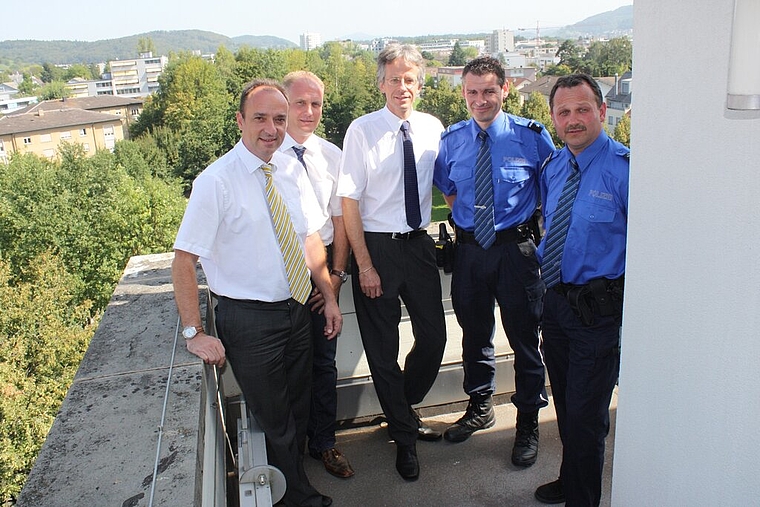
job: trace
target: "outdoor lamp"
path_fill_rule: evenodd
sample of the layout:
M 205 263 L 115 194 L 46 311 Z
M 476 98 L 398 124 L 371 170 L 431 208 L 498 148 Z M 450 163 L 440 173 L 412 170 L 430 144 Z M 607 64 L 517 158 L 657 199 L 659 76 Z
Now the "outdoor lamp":
M 727 97 L 727 108 L 734 110 L 760 110 L 760 0 L 735 0 L 733 25 L 732 30 Z

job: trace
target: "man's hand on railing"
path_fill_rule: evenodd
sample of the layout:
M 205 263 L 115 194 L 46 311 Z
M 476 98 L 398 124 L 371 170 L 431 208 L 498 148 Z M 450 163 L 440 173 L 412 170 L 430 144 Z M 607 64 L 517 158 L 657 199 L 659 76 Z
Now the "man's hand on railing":
M 225 354 L 225 348 L 219 339 L 202 332 L 200 332 L 193 338 L 186 341 L 188 351 L 202 359 L 205 363 L 221 367 L 224 365 L 226 359 Z

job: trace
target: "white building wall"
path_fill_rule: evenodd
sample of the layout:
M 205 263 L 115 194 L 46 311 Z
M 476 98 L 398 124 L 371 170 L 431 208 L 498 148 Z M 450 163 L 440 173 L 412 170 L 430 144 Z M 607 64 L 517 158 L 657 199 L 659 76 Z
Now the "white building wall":
M 760 337 L 760 222 L 756 214 L 760 193 L 760 112 L 732 112 L 725 109 L 733 0 L 636 0 L 634 7 L 634 64 L 636 79 L 636 103 L 632 113 L 632 145 L 628 256 L 621 370 L 616 427 L 612 506 L 733 506 L 756 505 L 760 496 L 760 431 Z

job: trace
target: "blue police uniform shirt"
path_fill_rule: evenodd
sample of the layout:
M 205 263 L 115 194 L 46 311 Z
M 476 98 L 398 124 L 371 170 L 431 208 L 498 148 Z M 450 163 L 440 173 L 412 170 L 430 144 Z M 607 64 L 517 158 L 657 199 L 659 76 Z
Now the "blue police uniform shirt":
M 576 157 L 581 175 L 563 252 L 561 268 L 562 282 L 580 285 L 597 278 L 615 279 L 623 275 L 625 271 L 628 196 L 629 188 L 629 148 L 610 138 L 603 130 L 597 139 Z M 570 170 L 570 160 L 572 153 L 565 147 L 554 153 L 543 169 L 541 180 L 541 195 L 547 236 L 551 234 L 552 220 L 561 193 Z M 543 261 L 543 252 L 546 242 L 542 242 L 537 251 L 538 260 Z
M 554 145 L 548 132 L 542 125 L 532 120 L 507 114 L 502 111 L 488 128 L 493 177 L 494 201 L 494 224 L 497 231 L 508 229 L 527 222 L 536 209 L 539 197 L 538 180 L 542 163 L 554 150 Z M 475 165 L 480 142 L 477 136 L 481 129 L 474 120 L 469 119 L 450 126 L 442 135 L 439 152 L 435 162 L 434 185 L 447 196 L 456 195 L 452 211 L 453 219 L 457 226 L 469 231 L 474 231 Z

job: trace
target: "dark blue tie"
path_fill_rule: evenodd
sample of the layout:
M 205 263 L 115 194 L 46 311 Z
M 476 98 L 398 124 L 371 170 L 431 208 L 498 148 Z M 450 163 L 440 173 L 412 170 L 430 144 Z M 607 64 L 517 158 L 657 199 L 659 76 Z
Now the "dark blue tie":
M 412 142 L 409 135 L 409 121 L 404 121 L 400 127 L 403 137 L 404 169 L 404 180 L 405 208 L 407 220 L 407 224 L 413 229 L 418 229 L 421 223 L 421 217 L 419 199 L 417 176 L 416 166 Z
M 565 183 L 547 234 L 541 270 L 543 279 L 548 289 L 561 282 L 561 272 L 562 256 L 569 226 L 573 206 L 580 182 L 580 173 L 576 159 L 570 158 L 570 172 Z
M 308 173 L 308 169 L 304 159 L 304 154 L 306 150 L 306 148 L 302 146 L 294 145 L 292 148 L 296 155 L 299 161 L 307 171 Z
M 482 248 L 487 249 L 494 244 L 496 236 L 493 215 L 493 195 L 492 168 L 490 150 L 488 144 L 488 133 L 482 130 L 478 134 L 480 144 L 476 160 L 475 171 L 475 215 L 474 219 L 475 225 L 475 238 Z

